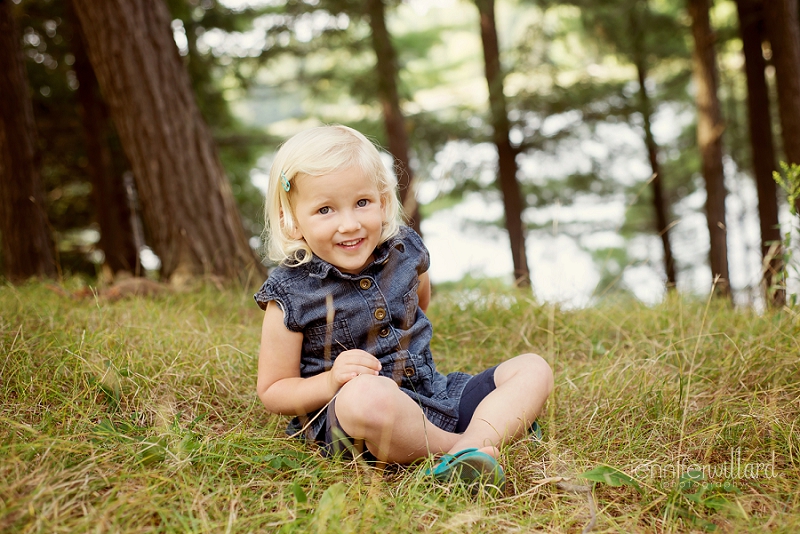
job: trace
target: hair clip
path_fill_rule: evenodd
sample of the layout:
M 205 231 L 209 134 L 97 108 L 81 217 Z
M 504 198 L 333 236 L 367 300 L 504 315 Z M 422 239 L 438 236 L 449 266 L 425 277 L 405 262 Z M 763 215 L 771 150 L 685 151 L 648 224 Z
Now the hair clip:
M 291 185 L 286 175 L 285 171 L 281 171 L 280 176 L 280 182 L 285 192 L 289 192 L 291 187 Z

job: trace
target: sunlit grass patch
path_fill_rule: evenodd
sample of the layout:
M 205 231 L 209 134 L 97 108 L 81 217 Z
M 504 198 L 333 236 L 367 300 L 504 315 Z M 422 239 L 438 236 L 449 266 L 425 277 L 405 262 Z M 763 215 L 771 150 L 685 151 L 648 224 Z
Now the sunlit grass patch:
M 100 299 L 72 300 L 39 284 L 0 289 L 0 532 L 146 531 L 151 532 L 457 532 L 580 531 L 675 532 L 706 530 L 760 532 L 767 528 L 789 532 L 800 529 L 798 486 L 800 482 L 800 318 L 790 310 L 762 315 L 720 304 L 674 298 L 654 308 L 628 301 L 606 302 L 593 309 L 567 311 L 537 303 L 528 295 L 495 287 L 483 294 L 474 288 L 437 291 L 429 314 L 434 324 L 433 351 L 440 371 L 478 371 L 522 352 L 542 354 L 556 371 L 556 389 L 540 419 L 544 441 L 528 438 L 506 448 L 501 454 L 509 485 L 501 498 L 472 497 L 467 488 L 431 482 L 422 475 L 425 465 L 379 469 L 362 462 L 323 458 L 315 448 L 285 436 L 286 418 L 268 415 L 254 395 L 261 315 L 248 292 L 199 287 L 191 292 L 107 302 Z M 686 479 L 689 472 L 702 474 L 704 478 Z

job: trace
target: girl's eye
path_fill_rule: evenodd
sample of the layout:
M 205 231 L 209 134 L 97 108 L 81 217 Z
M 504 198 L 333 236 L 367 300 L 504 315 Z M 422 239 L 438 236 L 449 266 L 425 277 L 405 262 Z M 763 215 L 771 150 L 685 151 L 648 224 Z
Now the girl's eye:
M 365 207 L 370 202 L 366 199 L 361 199 L 357 202 L 357 206 L 360 207 Z
M 326 206 L 319 209 L 318 212 L 319 213 L 323 215 L 327 214 L 330 212 L 330 208 Z

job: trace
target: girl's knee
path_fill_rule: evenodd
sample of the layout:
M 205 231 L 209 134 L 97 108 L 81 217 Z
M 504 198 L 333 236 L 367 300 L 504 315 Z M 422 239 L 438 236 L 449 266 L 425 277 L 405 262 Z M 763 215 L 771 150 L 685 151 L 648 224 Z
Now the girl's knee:
M 529 365 L 532 370 L 540 379 L 544 381 L 547 386 L 548 392 L 548 396 L 554 386 L 554 375 L 552 369 L 549 364 L 544 358 L 537 354 L 525 354 L 529 361 Z
M 537 354 L 531 353 L 523 355 L 527 360 L 530 367 L 535 369 L 548 375 L 552 376 L 552 370 L 548 362 L 544 358 Z
M 342 422 L 344 426 L 353 425 L 360 427 L 366 426 L 370 427 L 383 425 L 391 416 L 392 408 L 398 388 L 395 382 L 389 378 L 381 376 L 360 375 L 343 385 L 336 397 L 336 416 Z
M 547 361 L 538 354 L 531 353 L 527 353 L 518 356 L 506 362 L 499 367 L 497 371 L 500 375 L 500 381 L 505 381 L 516 375 L 520 374 L 525 375 L 527 380 L 537 383 L 546 389 L 548 396 L 554 387 L 554 376 L 551 368 Z

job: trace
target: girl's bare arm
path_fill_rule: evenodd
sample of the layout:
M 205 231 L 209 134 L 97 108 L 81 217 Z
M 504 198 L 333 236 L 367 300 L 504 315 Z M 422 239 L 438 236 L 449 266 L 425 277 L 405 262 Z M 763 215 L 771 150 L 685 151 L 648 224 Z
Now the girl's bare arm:
M 283 310 L 272 300 L 265 311 L 258 365 L 257 394 L 269 412 L 287 415 L 302 415 L 323 407 L 335 394 L 342 385 L 359 374 L 376 374 L 381 365 L 375 357 L 361 350 L 352 350 L 341 353 L 336 359 L 332 369 L 309 378 L 301 378 L 300 373 L 300 363 L 303 333 L 288 331 L 283 321 Z
M 417 292 L 419 301 L 419 306 L 423 312 L 426 312 L 431 298 L 431 286 L 429 276 L 427 271 L 419 276 L 419 284 Z

